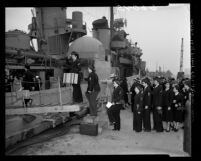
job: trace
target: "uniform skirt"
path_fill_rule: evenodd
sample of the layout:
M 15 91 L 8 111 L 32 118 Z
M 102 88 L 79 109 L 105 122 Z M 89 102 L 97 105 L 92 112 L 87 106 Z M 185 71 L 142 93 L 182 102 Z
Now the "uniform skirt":
M 173 120 L 176 122 L 183 122 L 183 110 L 179 109 L 174 108 L 176 109 L 174 109 Z
M 73 87 L 73 102 L 77 102 L 78 103 L 83 102 L 83 98 L 81 89 L 80 84 L 74 84 L 72 85 Z
M 173 112 L 172 107 L 169 111 L 168 108 L 169 107 L 164 107 L 164 120 L 167 122 L 172 122 L 173 120 Z
M 142 130 L 142 112 L 139 114 L 137 110 L 134 110 L 133 115 L 133 130 L 135 130 L 137 132 L 141 132 Z

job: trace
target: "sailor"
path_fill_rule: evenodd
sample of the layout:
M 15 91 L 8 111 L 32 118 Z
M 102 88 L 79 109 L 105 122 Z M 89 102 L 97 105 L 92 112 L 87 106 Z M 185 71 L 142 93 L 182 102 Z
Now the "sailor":
M 170 83 L 171 82 L 167 81 L 163 84 L 165 84 L 165 90 L 163 92 L 162 102 L 164 111 L 164 119 L 166 123 L 166 127 L 165 131 L 168 132 L 170 132 L 170 125 L 172 124 L 173 118 L 173 111 L 171 105 L 172 105 L 173 97 L 173 93 L 170 87 Z
M 93 65 L 89 65 L 88 68 L 89 75 L 88 78 L 84 79 L 88 81 L 88 85 L 87 90 L 85 94 L 87 98 L 89 103 L 90 115 L 93 116 L 97 116 L 97 104 L 96 100 L 98 95 L 100 91 L 99 79 L 97 74 L 95 73 L 95 69 Z
M 189 100 L 189 95 L 191 92 L 191 83 L 190 79 L 187 79 L 184 83 L 184 99 L 183 104 L 184 102 L 184 108 L 186 105 L 187 100 Z M 183 121 L 185 118 L 185 111 L 183 111 Z
M 191 91 L 191 84 L 190 80 L 186 80 L 184 83 L 184 105 L 185 105 L 187 100 L 189 100 L 189 94 Z
M 143 108 L 143 85 L 139 84 L 141 83 L 136 83 L 135 88 L 135 92 L 136 94 L 134 98 L 134 102 L 133 117 L 133 130 L 137 132 L 141 132 L 142 130 L 142 124 Z
M 157 77 L 154 78 L 154 83 L 155 85 L 152 92 L 153 94 L 153 114 L 154 130 L 156 130 L 158 132 L 163 132 L 162 116 L 162 94 L 163 90 L 162 92 L 162 87 L 159 83 L 159 78 Z
M 131 97 L 131 111 L 133 112 L 134 103 L 134 99 L 136 92 L 135 94 L 135 89 L 136 83 L 139 83 L 139 78 L 137 78 L 135 79 L 134 77 L 133 82 L 133 83 L 130 89 Z
M 106 92 L 107 102 L 112 102 L 112 95 L 114 88 L 113 83 L 113 79 L 118 77 L 117 76 L 115 73 L 113 73 L 111 74 L 110 75 L 109 79 L 105 80 L 107 81 L 103 81 L 101 82 L 106 82 L 106 86 L 107 84 L 106 88 Z M 113 125 L 115 121 L 114 120 L 113 116 L 112 116 L 110 111 L 111 109 L 112 108 L 107 108 L 108 120 L 109 118 L 110 125 Z
M 112 129 L 116 131 L 117 129 L 119 132 L 121 127 L 120 122 L 121 122 L 120 119 L 120 111 L 123 105 L 123 90 L 120 86 L 120 80 L 118 78 L 114 78 L 116 79 L 113 79 L 113 83 L 114 89 L 112 96 L 112 103 L 113 105 L 109 108 L 111 108 L 109 112 L 109 115 L 113 115 L 112 116 L 114 119 L 114 129 Z
M 173 114 L 174 127 L 173 129 L 175 132 L 178 131 L 179 126 L 180 122 L 181 124 L 183 120 L 182 117 L 182 112 L 184 107 L 183 106 L 183 100 L 182 96 L 179 92 L 179 86 L 177 85 L 175 85 L 173 89 L 174 93 L 173 99 L 173 103 L 172 105 L 174 113 Z
M 123 90 L 124 96 L 124 105 L 123 109 L 128 108 L 129 104 L 128 106 L 128 97 L 127 92 L 128 94 L 128 87 L 127 80 L 124 76 L 122 79 L 121 77 L 121 81 L 120 85 Z
M 144 86 L 143 97 L 143 123 L 144 131 L 151 131 L 150 115 L 151 101 L 151 95 L 150 82 L 148 78 L 144 78 L 142 81 L 142 85 Z
M 79 59 L 79 55 L 78 53 L 73 51 L 69 57 L 66 61 L 67 71 L 69 73 L 74 73 L 78 74 L 78 80 L 77 84 L 72 84 L 73 88 L 73 104 L 75 103 L 79 103 L 83 102 L 83 98 L 81 89 L 80 85 L 81 79 L 81 68 Z

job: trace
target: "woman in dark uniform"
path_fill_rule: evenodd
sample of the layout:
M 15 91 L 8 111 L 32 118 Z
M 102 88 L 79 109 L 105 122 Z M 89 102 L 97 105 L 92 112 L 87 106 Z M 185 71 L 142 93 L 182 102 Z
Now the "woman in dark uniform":
M 120 86 L 120 82 L 118 78 L 114 78 L 116 79 L 113 79 L 114 90 L 112 96 L 112 104 L 114 104 L 110 107 L 109 114 L 110 115 L 113 117 L 114 121 L 114 129 L 112 130 L 116 130 L 120 131 L 120 111 L 123 105 L 122 102 L 124 98 L 123 97 L 123 90 Z
M 173 112 L 174 110 L 173 117 L 174 125 L 174 129 L 173 129 L 175 132 L 178 131 L 179 125 L 179 123 L 181 123 L 183 119 L 182 118 L 182 108 L 183 102 L 181 94 L 179 92 L 179 86 L 177 85 L 175 85 L 173 89 L 174 93 L 173 100 Z
M 79 60 L 79 56 L 78 53 L 74 52 L 72 52 L 70 57 L 71 58 L 67 59 L 67 73 L 77 73 L 78 75 L 78 83 L 76 84 L 72 84 L 73 88 L 73 103 L 79 103 L 83 102 L 83 98 L 81 89 L 80 85 L 81 81 L 81 73 L 80 75 L 81 68 Z
M 133 113 L 134 103 L 134 98 L 136 94 L 135 91 L 136 82 L 140 83 L 139 82 L 139 80 L 137 79 L 133 79 L 133 83 L 130 89 L 131 97 L 131 110 Z
M 183 93 L 183 106 L 184 108 L 188 99 L 189 101 L 189 94 L 191 90 L 190 87 L 190 80 L 186 79 L 184 82 Z M 184 124 L 185 117 L 186 113 L 185 115 L 185 108 L 183 111 L 183 122 Z M 184 128 L 184 126 L 181 127 Z
M 142 92 L 143 86 L 141 84 L 137 83 L 136 82 L 135 90 L 136 94 L 134 100 L 134 104 L 133 119 L 133 130 L 135 130 L 137 132 L 141 132 L 142 130 L 142 122 L 143 106 L 143 96 Z
M 143 123 L 144 131 L 148 132 L 151 131 L 150 115 L 151 101 L 151 90 L 149 86 L 150 86 L 150 82 L 148 78 L 146 78 L 142 80 L 142 83 L 144 87 L 143 96 Z
M 120 85 L 123 90 L 124 96 L 124 105 L 123 109 L 124 109 L 128 107 L 128 93 L 127 95 L 128 91 L 128 86 L 127 81 L 125 77 L 123 77 L 121 81 Z
M 155 86 L 154 86 L 152 94 L 153 94 L 153 109 L 154 129 L 158 132 L 163 132 L 162 116 L 162 94 L 163 90 L 162 92 L 162 87 L 159 83 L 159 79 L 157 76 L 155 79 L 154 77 L 154 82 Z
M 97 104 L 96 99 L 100 91 L 99 79 L 97 73 L 96 75 L 94 66 L 89 66 L 88 68 L 89 74 L 88 78 L 84 79 L 88 81 L 88 85 L 86 93 L 85 93 L 89 103 L 90 115 L 93 116 L 97 116 Z
M 163 92 L 163 100 L 162 98 L 164 113 L 164 117 L 166 124 L 166 130 L 164 131 L 169 132 L 170 130 L 170 125 L 173 120 L 173 114 L 171 106 L 172 105 L 173 93 L 171 89 L 170 88 L 170 84 L 167 80 L 165 83 L 165 90 Z

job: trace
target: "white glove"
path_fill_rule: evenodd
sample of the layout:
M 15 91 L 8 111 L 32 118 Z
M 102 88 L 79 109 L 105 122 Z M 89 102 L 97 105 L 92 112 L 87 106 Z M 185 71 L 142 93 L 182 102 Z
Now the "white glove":
M 158 105 L 157 109 L 160 110 L 163 108 L 159 106 Z

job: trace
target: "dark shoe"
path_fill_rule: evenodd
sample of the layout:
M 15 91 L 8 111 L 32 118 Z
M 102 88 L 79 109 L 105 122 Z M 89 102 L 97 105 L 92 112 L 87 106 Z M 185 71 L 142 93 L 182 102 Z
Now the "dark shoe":
M 115 122 L 110 122 L 110 126 L 114 125 Z
M 179 130 L 175 128 L 174 129 L 173 127 L 173 131 L 176 132 Z
M 152 130 L 148 129 L 143 130 L 146 132 L 150 132 Z
M 114 129 L 111 130 L 116 131 L 118 130 L 114 128 Z
M 142 132 L 140 131 L 142 130 L 138 131 L 134 130 L 138 133 Z
M 69 112 L 69 116 L 72 117 L 74 117 L 76 115 L 75 112 Z

